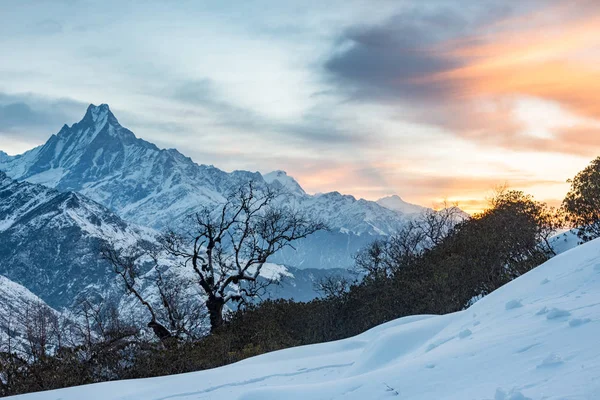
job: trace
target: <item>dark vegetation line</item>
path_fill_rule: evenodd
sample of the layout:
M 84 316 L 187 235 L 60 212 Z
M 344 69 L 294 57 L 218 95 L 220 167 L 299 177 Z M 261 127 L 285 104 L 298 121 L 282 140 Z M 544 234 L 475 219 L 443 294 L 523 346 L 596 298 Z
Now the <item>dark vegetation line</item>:
M 407 315 L 448 313 L 464 309 L 474 301 L 527 272 L 554 255 L 548 239 L 557 229 L 567 225 L 579 227 L 578 234 L 583 242 L 600 236 L 600 161 L 599 157 L 571 181 L 571 188 L 560 209 L 555 209 L 519 191 L 501 190 L 491 199 L 489 209 L 457 224 L 455 209 L 450 207 L 437 213 L 426 214 L 386 240 L 373 242 L 356 256 L 355 267 L 364 278 L 355 282 L 332 279 L 319 284 L 324 297 L 307 303 L 279 300 L 256 303 L 247 300 L 257 293 L 255 269 L 246 268 L 248 262 L 259 268 L 274 251 L 322 227 L 303 216 L 278 208 L 270 208 L 270 202 L 252 192 L 238 192 L 238 202 L 229 204 L 235 217 L 212 220 L 205 214 L 199 214 L 191 237 L 196 244 L 205 243 L 185 254 L 179 245 L 184 238 L 169 235 L 166 239 L 167 248 L 181 252 L 185 261 L 193 263 L 202 288 L 219 301 L 219 311 L 224 302 L 235 301 L 244 306 L 222 319 L 209 306 L 182 294 L 180 284 L 169 284 L 169 276 L 159 273 L 156 278 L 163 310 L 152 310 L 150 324 L 159 324 L 164 330 L 154 336 L 143 333 L 143 325 L 121 320 L 114 305 L 82 301 L 78 309 L 80 322 L 71 325 L 44 309 L 28 312 L 25 353 L 10 350 L 0 354 L 0 392 L 2 396 L 112 380 L 148 377 L 202 370 L 216 367 L 275 350 L 350 337 L 385 322 Z M 135 287 L 139 274 L 131 260 L 121 253 L 111 253 L 117 273 L 123 277 L 126 288 Z M 208 313 L 213 324 L 210 334 L 194 335 L 196 325 Z M 233 295 L 227 295 L 226 285 L 243 281 L 251 286 L 239 285 Z M 257 217 L 263 213 L 253 213 L 251 203 L 267 210 L 268 218 Z M 212 249 L 212 255 L 199 250 L 202 245 Z M 73 335 L 78 338 L 77 345 L 69 342 Z

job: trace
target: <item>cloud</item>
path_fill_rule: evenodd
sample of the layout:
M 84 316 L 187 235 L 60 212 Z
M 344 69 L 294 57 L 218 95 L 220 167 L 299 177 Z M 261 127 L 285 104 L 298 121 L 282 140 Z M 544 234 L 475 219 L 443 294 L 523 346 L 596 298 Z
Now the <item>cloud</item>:
M 273 139 L 280 140 L 283 136 L 298 141 L 325 144 L 347 145 L 354 144 L 366 144 L 367 138 L 359 131 L 344 129 L 342 123 L 319 107 L 314 107 L 306 112 L 298 119 L 278 119 L 266 116 L 253 110 L 236 104 L 225 96 L 220 89 L 218 83 L 210 79 L 203 79 L 176 84 L 168 95 L 173 99 L 196 108 L 196 112 L 206 114 L 215 121 L 215 125 L 233 128 L 249 133 L 265 135 L 269 136 Z
M 24 124 L 32 125 L 36 125 L 47 121 L 48 116 L 32 110 L 30 106 L 23 102 L 14 102 L 3 105 L 0 105 L 0 131 L 6 131 L 11 130 Z
M 439 127 L 446 131 L 480 144 L 521 151 L 533 150 L 588 155 L 589 144 L 597 144 L 593 134 L 586 134 L 579 127 L 577 133 L 585 136 L 586 146 L 570 142 L 578 138 L 561 124 L 550 130 L 553 136 L 549 138 L 532 137 L 527 130 L 527 124 L 515 114 L 521 98 L 530 97 L 558 104 L 566 113 L 600 122 L 600 107 L 596 99 L 600 89 L 600 37 L 596 34 L 600 22 L 600 6 L 591 1 L 578 1 L 568 4 L 553 2 L 522 2 L 527 8 L 512 3 L 488 1 L 461 7 L 455 2 L 445 2 L 453 7 L 423 7 L 403 12 L 378 26 L 356 26 L 346 30 L 340 39 L 338 49 L 323 65 L 332 87 L 352 101 L 388 104 L 397 107 L 397 118 Z
M 600 126 L 596 125 L 594 126 L 578 125 L 554 130 L 552 138 L 537 138 L 533 137 L 521 139 L 518 145 L 519 149 L 525 149 L 533 151 L 555 153 L 565 153 L 590 158 L 597 157 L 600 153 Z
M 398 15 L 381 26 L 369 27 L 360 26 L 349 28 L 338 41 L 342 49 L 333 54 L 325 63 L 326 70 L 338 85 L 346 87 L 351 97 L 355 99 L 398 100 L 416 97 L 420 98 L 435 96 L 450 89 L 442 83 L 428 86 L 412 83 L 415 79 L 424 75 L 439 73 L 457 66 L 456 61 L 423 49 L 432 45 L 442 37 L 454 35 L 463 28 L 464 22 L 461 17 L 453 12 L 447 14 L 437 10 L 435 13 L 422 15 L 413 13 Z
M 346 89 L 351 98 L 358 100 L 404 101 L 429 99 L 440 96 L 448 96 L 456 89 L 451 82 L 439 81 L 424 83 L 421 78 L 449 71 L 462 66 L 464 61 L 447 55 L 450 48 L 440 48 L 441 44 L 469 36 L 479 28 L 510 13 L 510 9 L 498 2 L 483 1 L 478 7 L 472 3 L 454 1 L 440 2 L 434 7 L 415 7 L 397 14 L 380 25 L 370 26 L 359 25 L 348 28 L 338 40 L 338 48 L 324 64 L 325 70 L 334 83 Z
M 22 141 L 34 143 L 45 140 L 60 129 L 65 123 L 79 120 L 87 105 L 78 101 L 64 98 L 60 99 L 49 98 L 31 93 L 25 94 L 9 94 L 0 92 L 0 137 L 17 137 Z

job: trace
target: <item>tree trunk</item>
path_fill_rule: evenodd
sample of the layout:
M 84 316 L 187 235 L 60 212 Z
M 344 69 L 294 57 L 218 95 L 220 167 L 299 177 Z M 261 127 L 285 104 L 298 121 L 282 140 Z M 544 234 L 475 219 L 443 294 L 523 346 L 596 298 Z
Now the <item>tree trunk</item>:
M 223 325 L 223 310 L 225 302 L 224 302 L 223 298 L 214 296 L 209 296 L 207 300 L 206 304 L 209 314 L 211 326 L 211 333 L 213 333 L 219 328 Z
M 173 336 L 172 335 L 163 325 L 154 320 L 153 320 L 146 325 L 151 328 L 152 328 L 154 333 L 160 340 L 164 342 L 164 341 L 169 339 Z

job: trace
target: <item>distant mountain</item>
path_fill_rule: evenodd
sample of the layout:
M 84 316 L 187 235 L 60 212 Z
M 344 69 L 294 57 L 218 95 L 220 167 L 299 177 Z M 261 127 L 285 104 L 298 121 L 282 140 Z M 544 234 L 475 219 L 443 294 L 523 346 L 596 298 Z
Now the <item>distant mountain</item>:
M 326 268 L 347 267 L 352 264 L 352 254 L 375 238 L 398 230 L 411 216 L 401 211 L 391 210 L 377 203 L 334 192 L 312 196 L 306 193 L 295 180 L 282 171 L 276 171 L 263 176 L 258 172 L 238 171 L 227 173 L 213 166 L 198 165 L 174 149 L 165 150 L 136 137 L 131 131 L 121 126 L 106 104 L 98 106 L 90 105 L 83 119 L 70 127 L 66 125 L 44 144 L 21 155 L 0 158 L 0 169 L 12 178 L 45 185 L 63 192 L 70 191 L 78 192 L 107 207 L 127 221 L 154 228 L 177 227 L 183 218 L 204 206 L 218 205 L 235 188 L 251 180 L 260 185 L 267 185 L 288 191 L 286 201 L 294 207 L 303 209 L 323 219 L 331 229 L 297 243 L 296 250 L 288 249 L 270 261 L 303 268 Z
M 269 184 L 274 187 L 284 189 L 290 193 L 302 196 L 306 195 L 306 193 L 295 179 L 287 175 L 287 172 L 278 170 L 262 175 L 263 179 Z
M 12 157 L 10 156 L 6 153 L 0 150 L 0 163 L 5 163 L 9 161 Z
M 403 214 L 419 214 L 425 212 L 429 208 L 418 205 L 406 202 L 400 197 L 396 195 L 390 195 L 392 196 L 385 197 L 378 200 L 377 201 L 378 204 L 388 209 L 399 212 Z
M 54 308 L 68 307 L 79 293 L 95 288 L 101 291 L 107 289 L 108 283 L 114 281 L 114 274 L 108 264 L 99 258 L 99 249 L 101 244 L 110 240 L 133 242 L 148 236 L 148 232 L 128 224 L 105 207 L 77 193 L 69 192 L 60 192 L 40 185 L 14 181 L 0 171 L 0 274 L 26 287 Z

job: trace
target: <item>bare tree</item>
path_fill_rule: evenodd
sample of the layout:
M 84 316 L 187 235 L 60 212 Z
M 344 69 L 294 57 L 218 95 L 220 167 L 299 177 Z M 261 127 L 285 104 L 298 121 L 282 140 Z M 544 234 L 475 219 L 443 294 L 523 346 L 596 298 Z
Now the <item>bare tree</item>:
M 356 272 L 364 274 L 370 279 L 378 279 L 387 278 L 422 255 L 424 251 L 440 244 L 449 235 L 456 224 L 464 220 L 464 214 L 456 204 L 450 205 L 444 201 L 444 206 L 439 210 L 427 210 L 414 219 L 407 221 L 399 231 L 384 239 L 378 239 L 359 251 L 354 258 L 354 268 Z
M 133 321 L 125 321 L 119 313 L 117 302 L 113 299 L 99 298 L 94 301 L 86 297 L 78 298 L 75 305 L 72 309 L 73 317 L 75 321 L 70 324 L 68 333 L 74 338 L 75 345 L 83 346 L 89 350 L 100 343 L 107 343 L 112 341 L 135 336 L 139 333 L 139 329 L 135 329 Z
M 339 298 L 345 293 L 349 291 L 353 281 L 343 276 L 331 275 L 318 280 L 314 286 L 314 290 L 319 293 L 326 298 Z
M 25 337 L 29 352 L 33 361 L 40 359 L 46 353 L 49 340 L 50 322 L 47 317 L 41 304 L 30 303 L 27 306 L 24 313 L 23 325 L 25 329 Z
M 191 218 L 191 227 L 187 234 L 167 233 L 162 240 L 168 253 L 182 260 L 183 264 L 191 266 L 206 297 L 206 306 L 210 319 L 211 331 L 218 329 L 223 324 L 223 312 L 225 304 L 232 302 L 242 303 L 256 296 L 261 286 L 258 280 L 261 270 L 270 256 L 295 241 L 304 238 L 317 231 L 326 228 L 324 224 L 311 218 L 306 214 L 278 204 L 278 193 L 268 188 L 257 190 L 252 182 L 236 190 L 221 207 L 202 209 Z
M 423 238 L 423 242 L 419 245 L 426 248 L 431 248 L 440 244 L 448 235 L 457 223 L 462 222 L 466 217 L 464 212 L 459 208 L 457 203 L 451 204 L 444 200 L 442 209 L 436 210 L 428 210 L 421 214 L 417 221 L 417 225 L 422 232 Z
M 101 256 L 112 265 L 114 271 L 121 279 L 124 284 L 127 291 L 134 296 L 147 309 L 151 316 L 151 320 L 148 322 L 147 326 L 152 329 L 156 336 L 162 341 L 170 339 L 173 335 L 158 318 L 153 305 L 142 295 L 141 280 L 143 280 L 142 275 L 142 267 L 144 264 L 144 260 L 148 255 L 149 247 L 143 243 L 137 243 L 136 245 L 125 247 L 120 247 L 110 244 L 105 245 L 101 249 Z
M 157 311 L 161 319 L 167 321 L 169 329 L 177 338 L 196 339 L 205 332 L 203 323 L 206 317 L 205 305 L 203 301 L 199 301 L 200 293 L 193 287 L 194 283 L 188 278 L 180 276 L 174 271 L 168 270 L 163 272 L 157 261 L 157 266 L 154 272 L 154 282 L 159 295 L 162 306 Z
M 23 353 L 23 348 L 18 343 L 18 326 L 16 312 L 15 308 L 9 307 L 6 314 L 0 315 L 0 329 L 2 333 L 3 344 L 0 348 L 0 396 L 7 396 L 12 394 L 16 379 L 20 374 L 28 365 L 22 354 L 20 356 L 16 353 Z

